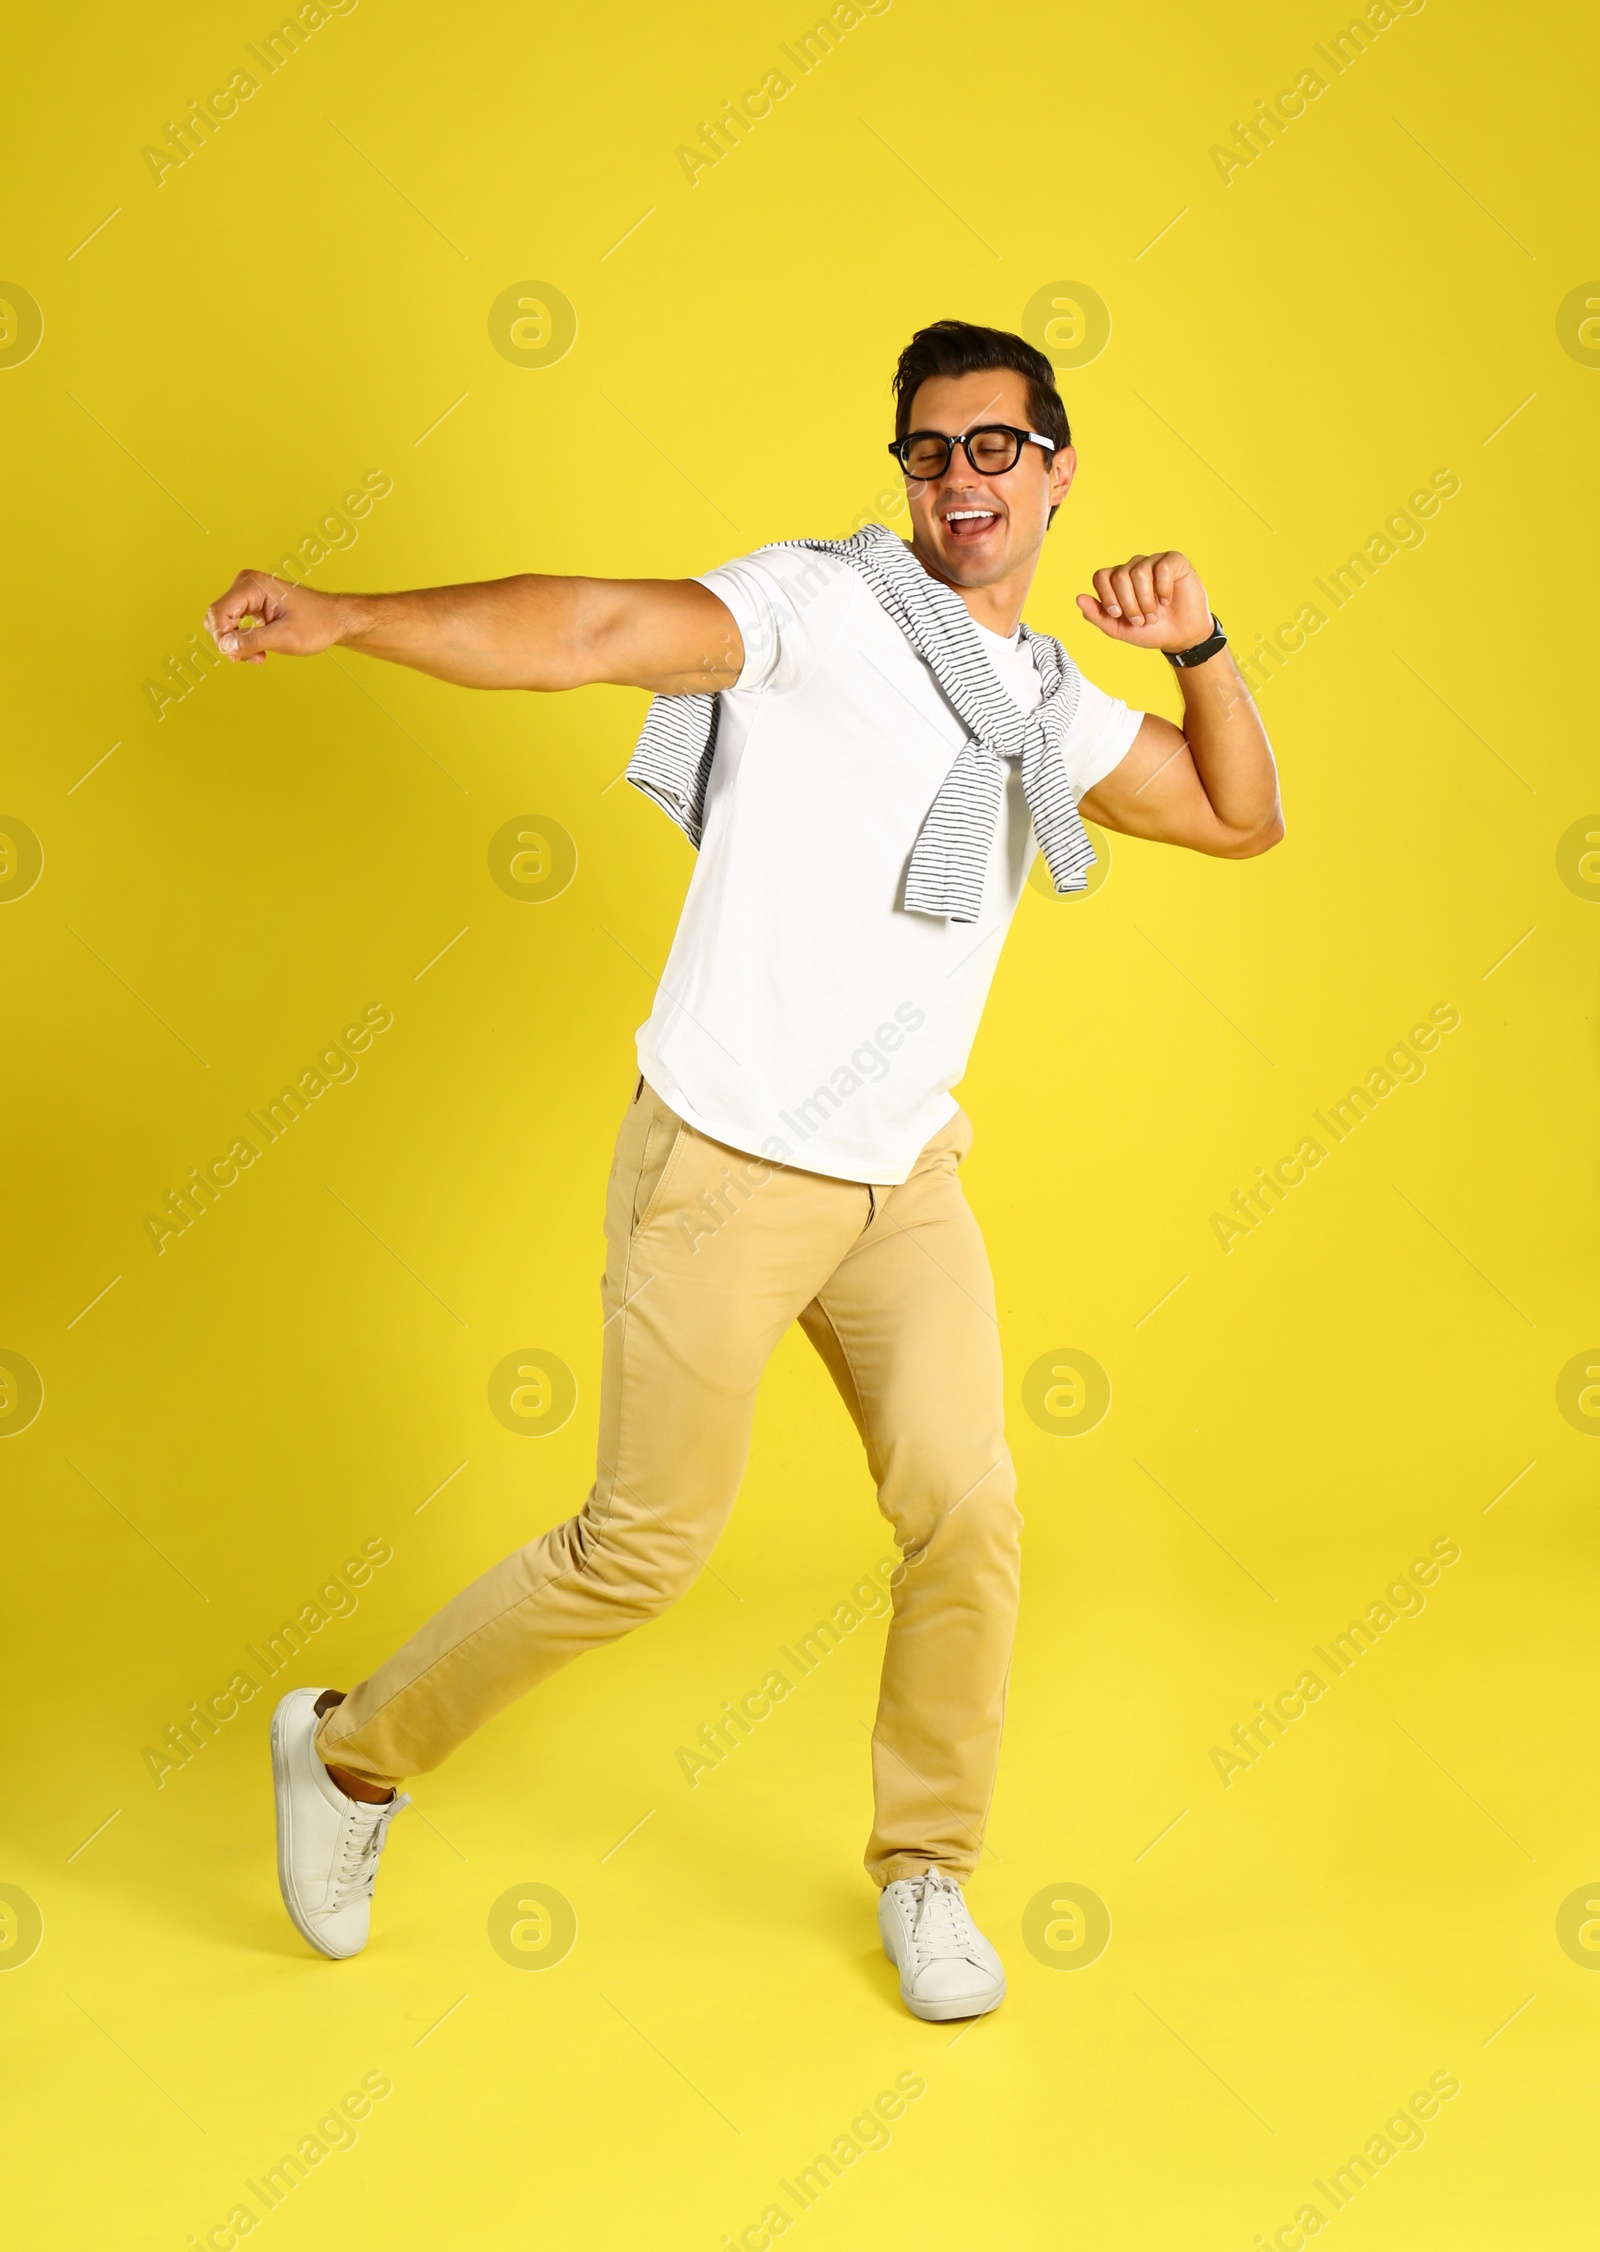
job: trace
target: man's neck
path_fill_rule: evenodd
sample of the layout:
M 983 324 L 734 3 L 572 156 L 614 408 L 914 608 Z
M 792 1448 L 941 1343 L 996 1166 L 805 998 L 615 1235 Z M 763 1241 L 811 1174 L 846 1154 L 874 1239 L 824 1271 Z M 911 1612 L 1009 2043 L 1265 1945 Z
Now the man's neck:
M 949 578 L 919 547 L 914 539 L 906 543 L 910 552 L 930 576 L 957 593 L 976 623 L 1008 640 L 1014 638 L 1021 619 L 1023 605 L 1034 574 L 1037 558 L 1001 579 L 986 585 L 966 587 Z

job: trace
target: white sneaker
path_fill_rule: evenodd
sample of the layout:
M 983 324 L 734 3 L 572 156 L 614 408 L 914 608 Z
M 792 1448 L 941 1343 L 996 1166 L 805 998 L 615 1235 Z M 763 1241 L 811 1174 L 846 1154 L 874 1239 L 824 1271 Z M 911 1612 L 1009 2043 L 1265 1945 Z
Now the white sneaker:
M 322 1690 L 305 1686 L 284 1696 L 272 1719 L 271 1740 L 276 1802 L 279 1887 L 296 1929 L 319 1951 L 338 1960 L 352 1957 L 366 1945 L 377 1866 L 391 1821 L 411 1800 L 403 1793 L 382 1804 L 352 1800 L 335 1784 L 311 1746 L 318 1719 L 314 1707 Z
M 891 1883 L 882 1890 L 877 1914 L 885 1952 L 900 1972 L 900 1994 L 908 2009 L 920 2019 L 935 2021 L 977 2016 L 995 2009 L 1004 1998 L 1007 1985 L 998 1952 L 971 1922 L 960 1883 L 943 1871 L 930 1867 L 923 1875 Z

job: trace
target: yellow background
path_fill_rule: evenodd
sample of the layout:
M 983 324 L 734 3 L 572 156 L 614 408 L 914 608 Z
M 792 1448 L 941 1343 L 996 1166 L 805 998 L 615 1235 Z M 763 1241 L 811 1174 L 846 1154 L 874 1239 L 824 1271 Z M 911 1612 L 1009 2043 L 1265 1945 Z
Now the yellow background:
M 368 1 L 322 27 L 193 160 L 155 184 L 140 148 L 246 61 L 272 11 L 191 4 L 13 23 L 0 270 L 44 308 L 41 348 L 0 375 L 6 510 L 3 812 L 43 840 L 43 879 L 1 910 L 9 1141 L 1 1343 L 42 1372 L 44 1410 L 5 1444 L 9 1799 L 3 1879 L 40 1905 L 44 1943 L 0 1983 L 11 2051 L 6 2196 L 25 2246 L 183 2247 L 370 2071 L 394 2090 L 263 2226 L 282 2244 L 717 2246 L 905 2071 L 927 2092 L 797 2225 L 811 2243 L 1243 2248 L 1274 2232 L 1438 2070 L 1462 2092 L 1329 2226 L 1353 2247 L 1580 2245 L 1592 2229 L 1595 1968 L 1557 1945 L 1559 1905 L 1600 1875 L 1592 1720 L 1594 1438 L 1557 1412 L 1557 1374 L 1595 1342 L 1594 905 L 1559 880 L 1556 842 L 1600 800 L 1588 753 L 1595 371 L 1560 348 L 1556 307 L 1592 274 L 1592 42 L 1576 11 L 1431 4 L 1394 22 L 1260 160 L 1223 182 L 1209 150 L 1346 20 L 1310 5 L 1079 11 L 905 0 L 857 25 L 727 159 L 689 184 L 673 152 L 812 20 L 779 5 L 560 11 Z M 674 1753 L 888 1549 L 851 1429 L 798 1336 L 771 1368 L 742 1504 L 710 1572 L 673 1616 L 518 1705 L 421 1786 L 387 1856 L 370 1952 L 341 1967 L 309 1956 L 276 1901 L 264 1724 L 285 1681 L 352 1682 L 471 1574 L 580 1504 L 591 1471 L 603 1179 L 690 856 L 620 772 L 642 696 L 478 697 L 355 658 L 211 674 L 158 720 L 145 693 L 240 565 L 274 563 L 373 468 L 394 486 L 314 584 L 387 587 L 532 570 L 683 575 L 780 536 L 848 531 L 885 487 L 889 371 L 912 327 L 946 313 L 1007 325 L 1064 277 L 1106 300 L 1110 345 L 1062 380 L 1083 462 L 1027 607 L 1108 691 L 1173 712 L 1167 668 L 1096 637 L 1072 604 L 1095 566 L 1165 543 L 1189 551 L 1237 641 L 1276 627 L 1436 469 L 1462 489 L 1262 697 L 1283 770 L 1289 841 L 1243 867 L 1117 842 L 1112 878 L 1082 903 L 1025 895 L 962 1095 L 978 1129 L 967 1181 L 998 1272 L 1029 1552 L 1005 1762 L 974 1908 L 1008 1958 L 1010 1999 L 970 2031 L 918 2024 L 899 2008 L 860 1869 L 878 1638 L 870 1624 L 694 1791 Z M 360 1068 L 158 1257 L 140 1219 L 370 1003 L 395 1016 Z M 371 1536 L 394 1548 L 349 1616 L 158 1789 L 142 1754 Z M 1222 1253 L 1209 1219 L 1437 1003 L 1462 1025 L 1256 1233 Z M 1462 1560 L 1255 1768 L 1221 1785 L 1211 1751 L 1440 1535 Z M 571 889 L 530 907 L 490 881 L 487 840 L 523 813 L 561 822 L 580 852 Z M 489 1412 L 488 1372 L 526 1346 L 570 1364 L 579 1406 L 555 1436 L 516 1436 Z M 486 1938 L 492 1903 L 537 1882 L 574 1905 L 577 1946 L 538 1976 L 509 1968 Z M 528 277 L 571 298 L 577 344 L 552 367 L 515 367 L 490 346 L 488 307 Z M 1113 1397 L 1093 1432 L 1051 1436 L 1022 1411 L 1023 1373 L 1053 1352 L 1094 1355 Z M 1108 1904 L 1110 1947 L 1070 1976 L 1023 1945 L 1027 1904 L 1069 1882 Z

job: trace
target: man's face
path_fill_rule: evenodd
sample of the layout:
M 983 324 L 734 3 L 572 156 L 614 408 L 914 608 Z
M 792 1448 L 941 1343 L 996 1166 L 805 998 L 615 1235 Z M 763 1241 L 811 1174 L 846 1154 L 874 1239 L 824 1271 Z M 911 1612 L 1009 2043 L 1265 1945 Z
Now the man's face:
M 962 448 L 955 448 L 943 478 L 906 481 L 915 548 L 951 585 L 973 588 L 991 585 L 1019 573 L 1030 574 L 1043 542 L 1050 509 L 1066 496 L 1075 469 L 1076 455 L 1070 446 L 1052 454 L 1026 442 L 1014 467 L 1003 474 L 976 473 Z M 920 386 L 913 400 L 909 429 L 939 431 L 951 437 L 990 422 L 1031 430 L 1026 378 L 1014 370 L 996 369 L 963 376 L 930 378 Z

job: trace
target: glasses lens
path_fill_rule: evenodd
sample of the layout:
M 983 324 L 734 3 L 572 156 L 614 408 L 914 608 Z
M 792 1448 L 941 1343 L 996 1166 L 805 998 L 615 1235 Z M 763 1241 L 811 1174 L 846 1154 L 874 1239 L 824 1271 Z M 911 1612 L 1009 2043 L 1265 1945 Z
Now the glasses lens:
M 1021 442 L 1015 433 L 1006 428 L 992 427 L 975 430 L 969 439 L 970 452 L 977 468 L 981 473 L 996 474 L 1009 470 L 1017 460 Z
M 941 476 L 948 464 L 950 453 L 949 440 L 936 434 L 914 434 L 906 440 L 902 449 L 902 460 L 905 472 L 913 478 L 928 479 Z

